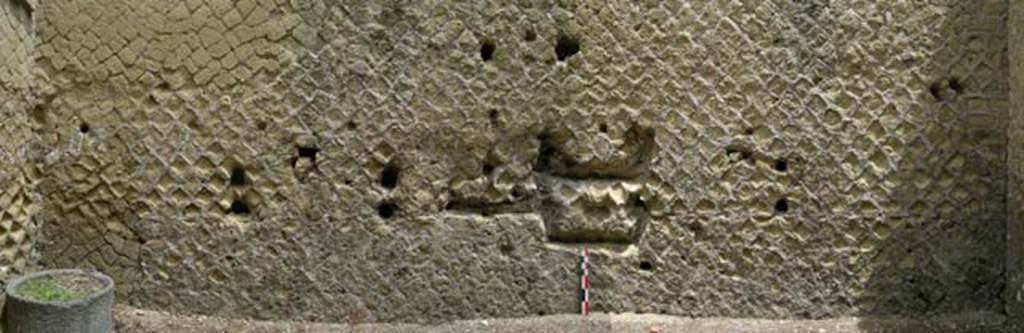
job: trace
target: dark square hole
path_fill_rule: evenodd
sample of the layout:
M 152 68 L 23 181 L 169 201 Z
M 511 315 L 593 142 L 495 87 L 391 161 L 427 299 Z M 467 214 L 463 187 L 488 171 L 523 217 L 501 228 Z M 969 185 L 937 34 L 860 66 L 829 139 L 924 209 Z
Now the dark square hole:
M 489 61 L 493 59 L 494 53 L 496 48 L 495 44 L 491 41 L 485 41 L 481 44 L 480 51 L 481 59 L 484 61 Z
M 384 202 L 377 206 L 378 215 L 385 219 L 389 219 L 395 215 L 399 208 L 396 204 L 389 202 Z
M 784 213 L 788 212 L 789 206 L 788 200 L 784 198 L 777 200 L 774 206 L 775 211 L 778 213 Z
M 786 160 L 779 159 L 781 160 L 776 160 L 775 163 L 774 167 L 776 171 L 783 172 L 787 172 L 788 170 L 788 164 Z
M 319 149 L 315 147 L 298 147 L 299 158 L 305 158 L 309 159 L 313 163 L 315 163 L 319 152 Z
M 396 188 L 399 182 L 400 170 L 397 166 L 393 165 L 388 165 L 382 170 L 380 178 L 380 185 L 387 189 L 391 189 Z
M 574 38 L 564 33 L 559 35 L 556 41 L 556 45 L 555 49 L 556 55 L 558 61 L 565 61 L 576 54 L 580 51 L 580 45 L 577 39 Z
M 243 186 L 247 184 L 247 178 L 245 170 L 241 168 L 237 167 L 232 169 L 230 177 L 230 184 L 234 186 Z
M 229 209 L 229 213 L 239 215 L 244 215 L 252 213 L 249 205 L 240 199 L 235 199 L 237 200 L 233 201 Z

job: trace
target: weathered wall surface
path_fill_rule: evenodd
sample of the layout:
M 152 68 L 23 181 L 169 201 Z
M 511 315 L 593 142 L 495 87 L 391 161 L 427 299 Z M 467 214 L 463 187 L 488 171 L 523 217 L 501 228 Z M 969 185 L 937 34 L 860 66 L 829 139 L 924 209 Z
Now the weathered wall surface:
M 20 0 L 1 0 L 0 5 L 0 279 L 12 272 L 22 272 L 31 258 L 36 227 L 31 217 L 37 205 L 32 192 L 33 178 L 29 166 L 31 159 L 31 140 L 33 136 L 31 116 L 31 109 L 34 104 L 30 87 L 33 70 L 32 55 L 34 45 L 30 4 Z
M 1008 173 L 1007 188 L 1008 193 L 1007 200 L 1008 207 L 1007 226 L 1007 245 L 1008 249 L 1007 260 L 1006 288 L 1004 293 L 1005 309 L 1008 316 L 1024 322 L 1024 148 L 1021 144 L 1024 140 L 1024 26 L 1024 1 L 1010 1 L 1008 24 L 1009 28 L 1008 45 L 1011 102 L 1007 130 L 1008 139 L 1007 154 Z
M 40 247 L 47 267 L 93 266 L 112 273 L 120 283 L 119 297 L 134 305 L 181 312 L 270 319 L 337 321 L 414 321 L 576 312 L 577 253 L 584 245 L 594 250 L 596 310 L 657 312 L 698 316 L 814 318 L 855 314 L 918 314 L 1000 309 L 1003 286 L 1006 207 L 1007 34 L 1005 1 L 519 1 L 502 3 L 438 1 L 104 1 L 43 2 L 38 10 L 39 62 L 51 95 L 39 137 L 50 156 L 38 167 L 49 172 L 38 188 L 46 201 L 38 219 L 47 224 Z

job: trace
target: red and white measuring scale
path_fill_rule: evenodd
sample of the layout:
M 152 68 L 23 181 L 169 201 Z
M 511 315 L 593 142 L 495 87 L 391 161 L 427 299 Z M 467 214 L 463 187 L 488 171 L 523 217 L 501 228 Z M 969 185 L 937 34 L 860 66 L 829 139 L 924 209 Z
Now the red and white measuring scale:
M 590 276 L 589 278 L 590 266 L 589 253 L 587 248 L 584 248 L 582 254 L 582 259 L 581 266 L 582 270 L 581 277 L 581 314 L 587 317 L 590 313 Z

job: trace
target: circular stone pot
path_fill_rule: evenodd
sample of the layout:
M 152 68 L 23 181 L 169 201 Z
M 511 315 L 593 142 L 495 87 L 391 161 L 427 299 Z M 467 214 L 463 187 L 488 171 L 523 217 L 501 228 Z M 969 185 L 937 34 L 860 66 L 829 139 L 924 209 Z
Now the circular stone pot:
M 3 333 L 113 333 L 113 322 L 112 309 L 114 302 L 114 282 L 110 277 L 98 272 L 88 272 L 81 270 L 49 270 L 21 276 L 10 282 L 6 288 L 7 298 L 4 310 Z M 39 300 L 25 295 L 23 286 L 42 281 L 63 281 L 70 278 L 89 283 L 88 293 L 75 294 L 64 298 L 69 300 Z

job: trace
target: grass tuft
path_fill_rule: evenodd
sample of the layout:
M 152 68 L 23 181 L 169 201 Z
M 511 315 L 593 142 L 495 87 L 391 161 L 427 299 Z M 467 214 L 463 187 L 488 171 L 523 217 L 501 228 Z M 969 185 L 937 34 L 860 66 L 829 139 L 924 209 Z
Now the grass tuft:
M 46 278 L 27 281 L 19 288 L 19 293 L 25 297 L 40 301 L 69 301 L 83 298 L 88 295 L 76 290 L 71 290 L 60 285 L 52 279 Z

